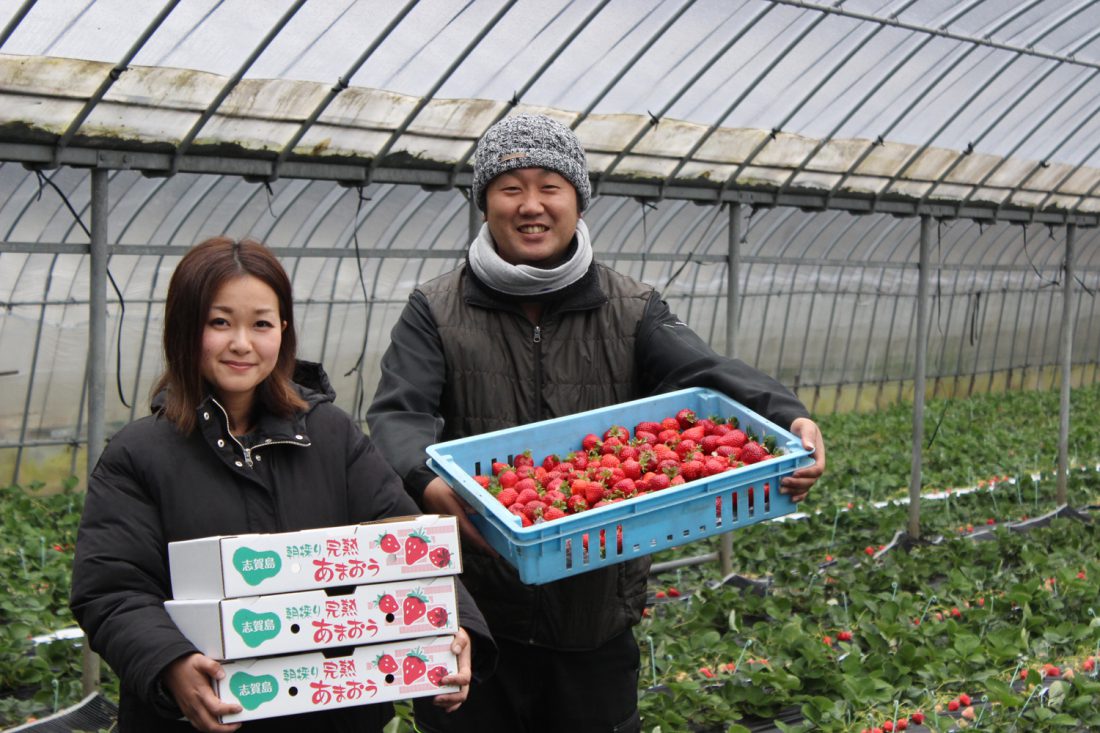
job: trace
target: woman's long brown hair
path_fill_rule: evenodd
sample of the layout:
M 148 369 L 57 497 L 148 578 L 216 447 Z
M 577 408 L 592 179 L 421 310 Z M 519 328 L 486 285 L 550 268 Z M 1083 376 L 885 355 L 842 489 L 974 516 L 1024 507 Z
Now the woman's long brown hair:
M 241 276 L 253 276 L 270 286 L 278 298 L 280 320 L 286 321 L 275 369 L 257 388 L 257 403 L 266 411 L 285 417 L 306 406 L 292 384 L 296 353 L 296 334 L 293 317 L 293 301 L 290 280 L 278 260 L 262 243 L 247 239 L 239 241 L 226 237 L 214 237 L 196 245 L 179 262 L 170 280 L 165 308 L 163 335 L 165 370 L 152 390 L 153 397 L 164 390 L 166 398 L 162 414 L 177 425 L 183 434 L 189 434 L 196 425 L 196 409 L 212 390 L 201 374 L 201 360 L 203 332 L 214 296 L 227 281 Z

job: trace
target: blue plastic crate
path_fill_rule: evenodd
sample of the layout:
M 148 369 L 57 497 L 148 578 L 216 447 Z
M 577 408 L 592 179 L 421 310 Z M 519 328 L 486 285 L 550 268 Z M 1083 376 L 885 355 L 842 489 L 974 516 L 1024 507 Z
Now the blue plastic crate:
M 459 495 L 478 512 L 470 518 L 488 542 L 517 569 L 522 581 L 529 584 L 540 584 L 614 564 L 794 512 L 795 504 L 779 491 L 780 478 L 813 461 L 796 436 L 720 393 L 696 387 L 567 416 L 431 445 L 428 449 L 428 465 L 451 484 Z M 513 456 L 529 449 L 537 462 L 550 453 L 562 455 L 580 449 L 580 439 L 587 433 L 603 434 L 611 425 L 622 425 L 633 431 L 634 426 L 644 420 L 660 421 L 687 407 L 701 417 L 736 417 L 742 429 L 751 429 L 761 438 L 775 434 L 777 446 L 786 449 L 783 456 L 628 500 L 524 528 L 522 522 L 473 479 L 476 474 L 490 474 L 492 461 L 513 462 Z

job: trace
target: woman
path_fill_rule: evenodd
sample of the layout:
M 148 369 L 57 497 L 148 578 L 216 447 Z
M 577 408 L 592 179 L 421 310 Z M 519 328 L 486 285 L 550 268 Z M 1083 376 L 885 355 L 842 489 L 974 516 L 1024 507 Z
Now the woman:
M 394 713 L 388 703 L 230 725 L 219 724 L 219 716 L 241 711 L 239 706 L 218 700 L 209 679 L 224 676 L 218 662 L 201 654 L 177 629 L 162 605 L 170 596 L 167 543 L 212 535 L 286 531 L 347 524 L 420 513 L 399 480 L 349 415 L 333 405 L 333 391 L 320 365 L 297 362 L 290 281 L 277 259 L 258 242 L 215 237 L 187 252 L 172 275 L 166 303 L 164 327 L 165 371 L 153 391 L 152 415 L 128 425 L 110 440 L 91 477 L 77 543 L 70 605 L 93 647 L 121 677 L 120 731 L 200 730 L 215 733 L 319 730 L 368 732 L 381 730 Z M 472 647 L 476 648 L 478 677 L 494 663 L 495 648 L 477 608 L 460 585 L 460 613 L 463 623 L 454 645 L 460 668 L 442 682 L 461 686 L 460 692 L 435 697 L 435 705 L 454 711 L 465 700 L 471 678 Z

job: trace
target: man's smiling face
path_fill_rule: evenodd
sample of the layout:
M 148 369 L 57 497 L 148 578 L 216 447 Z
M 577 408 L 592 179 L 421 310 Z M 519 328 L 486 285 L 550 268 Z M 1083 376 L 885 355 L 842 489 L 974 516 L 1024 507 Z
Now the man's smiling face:
M 547 268 L 553 267 L 561 262 L 574 236 L 579 216 L 576 190 L 568 180 L 556 172 L 541 168 L 520 168 L 499 175 L 489 183 L 486 192 L 486 222 L 500 257 L 513 265 L 523 264 Z

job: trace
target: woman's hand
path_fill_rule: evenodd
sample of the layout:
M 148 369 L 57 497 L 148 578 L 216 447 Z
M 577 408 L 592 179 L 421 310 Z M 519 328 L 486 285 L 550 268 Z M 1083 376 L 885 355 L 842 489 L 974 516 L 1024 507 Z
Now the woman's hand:
M 216 660 L 199 653 L 194 653 L 173 661 L 162 674 L 162 682 L 184 714 L 195 728 L 206 733 L 229 733 L 238 729 L 241 723 L 225 725 L 219 722 L 220 716 L 242 712 L 242 707 L 234 703 L 225 703 L 216 696 L 212 684 L 213 679 L 223 680 L 225 674 L 221 666 Z
M 472 675 L 471 669 L 472 643 L 470 638 L 465 629 L 460 628 L 455 636 L 451 649 L 457 658 L 457 671 L 442 678 L 441 685 L 456 685 L 461 688 L 458 692 L 439 695 L 432 699 L 434 704 L 449 713 L 458 709 L 467 698 Z

